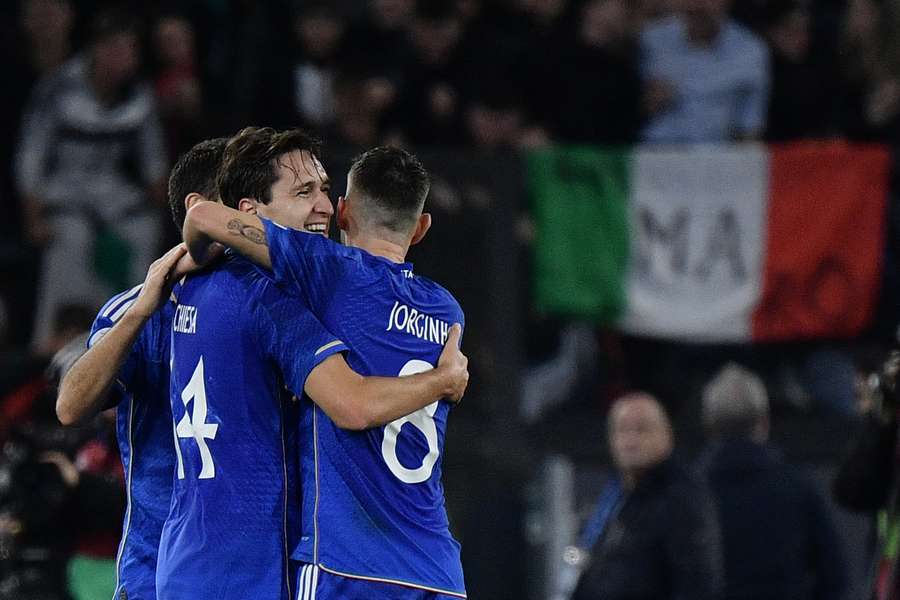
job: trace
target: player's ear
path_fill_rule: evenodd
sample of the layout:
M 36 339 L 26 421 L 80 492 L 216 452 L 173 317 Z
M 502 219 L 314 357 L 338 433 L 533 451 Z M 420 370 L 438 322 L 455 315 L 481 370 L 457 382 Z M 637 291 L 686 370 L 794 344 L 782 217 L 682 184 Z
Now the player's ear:
M 255 200 L 248 198 L 242 198 L 238 204 L 238 209 L 239 211 L 251 214 L 257 214 L 257 204 Z
M 199 202 L 207 200 L 204 196 L 200 194 L 195 192 L 191 192 L 185 196 L 184 201 L 185 210 L 186 212 L 195 205 Z
M 424 238 L 432 223 L 432 219 L 430 213 L 424 213 L 419 216 L 410 244 L 410 245 L 414 245 L 420 242 Z
M 339 229 L 343 231 L 347 230 L 349 226 L 349 222 L 346 215 L 346 202 L 344 196 L 339 196 L 337 204 L 336 217 L 336 221 Z

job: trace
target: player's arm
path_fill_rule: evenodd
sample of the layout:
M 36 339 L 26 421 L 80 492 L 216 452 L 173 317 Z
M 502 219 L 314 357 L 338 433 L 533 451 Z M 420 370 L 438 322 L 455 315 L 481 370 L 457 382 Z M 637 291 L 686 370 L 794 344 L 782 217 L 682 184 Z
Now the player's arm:
M 341 354 L 334 354 L 315 367 L 307 377 L 304 391 L 338 426 L 345 429 L 360 430 L 386 424 L 418 410 L 442 398 L 446 398 L 455 403 L 461 399 L 468 382 L 467 358 L 459 350 L 461 327 L 456 323 L 450 330 L 445 346 L 435 369 L 415 375 L 399 377 L 363 377 L 351 369 Z
M 216 243 L 222 244 L 231 248 L 260 266 L 271 270 L 272 266 L 263 223 L 257 216 L 230 208 L 218 203 L 208 202 L 201 202 L 192 207 L 187 213 L 183 229 L 183 237 L 192 258 L 199 264 L 206 264 L 216 255 L 215 248 Z
M 108 394 L 142 329 L 155 311 L 167 299 L 177 275 L 185 268 L 186 248 L 181 243 L 151 265 L 141 291 L 132 305 L 104 336 L 87 350 L 73 365 L 61 381 L 56 406 L 57 415 L 62 425 L 71 425 L 92 417 L 105 408 Z

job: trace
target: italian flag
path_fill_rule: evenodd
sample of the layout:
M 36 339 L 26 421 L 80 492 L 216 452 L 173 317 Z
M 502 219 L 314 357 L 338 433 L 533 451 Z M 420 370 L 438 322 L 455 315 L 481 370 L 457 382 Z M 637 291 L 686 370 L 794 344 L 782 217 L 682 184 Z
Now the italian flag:
M 701 342 L 771 341 L 855 336 L 870 322 L 880 287 L 890 156 L 884 148 L 834 142 L 777 146 L 749 145 L 617 149 L 559 148 L 535 151 L 527 157 L 536 229 L 534 279 L 536 305 L 542 312 L 592 320 L 636 334 Z

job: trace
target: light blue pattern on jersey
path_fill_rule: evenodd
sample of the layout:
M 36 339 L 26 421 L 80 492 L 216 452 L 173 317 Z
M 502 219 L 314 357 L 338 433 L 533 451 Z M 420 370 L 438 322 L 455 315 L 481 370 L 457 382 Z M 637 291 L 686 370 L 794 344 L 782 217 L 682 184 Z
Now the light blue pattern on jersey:
M 359 432 L 341 430 L 314 404 L 305 402 L 300 434 L 303 500 L 302 535 L 292 558 L 351 576 L 391 582 L 466 597 L 459 545 L 450 534 L 441 481 L 441 462 L 449 403 L 440 401 L 390 425 Z M 305 301 L 323 324 L 353 349 L 347 360 L 353 369 L 363 375 L 395 376 L 420 371 L 436 364 L 450 325 L 464 320 L 461 308 L 449 292 L 430 280 L 413 274 L 412 264 L 396 264 L 354 248 L 341 246 L 323 237 L 288 229 L 264 220 L 276 281 Z
M 156 598 L 155 576 L 160 533 L 169 508 L 175 456 L 171 442 L 171 413 L 169 401 L 169 333 L 174 304 L 168 301 L 144 326 L 119 372 L 111 393 L 110 406 L 116 406 L 117 439 L 126 479 L 127 506 L 117 558 L 115 599 L 123 589 L 130 599 Z M 139 295 L 141 285 L 110 298 L 100 311 L 93 324 L 87 345 L 91 348 L 118 322 Z
M 297 498 L 288 498 L 290 470 L 296 469 L 295 452 L 286 448 L 285 415 L 291 403 L 283 388 L 301 393 L 310 370 L 333 353 L 345 351 L 297 299 L 286 294 L 242 259 L 229 258 L 220 269 L 188 279 L 182 287 L 173 321 L 171 394 L 172 420 L 169 425 L 169 445 L 174 443 L 177 454 L 171 509 L 164 526 L 160 546 L 157 579 L 158 600 L 269 600 L 289 597 L 287 567 L 289 506 L 296 510 Z

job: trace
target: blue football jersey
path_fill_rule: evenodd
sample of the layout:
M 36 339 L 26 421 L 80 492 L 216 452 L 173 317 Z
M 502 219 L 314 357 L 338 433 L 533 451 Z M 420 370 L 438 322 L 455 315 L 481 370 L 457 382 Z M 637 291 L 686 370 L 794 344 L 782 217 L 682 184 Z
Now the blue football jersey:
M 316 406 L 307 403 L 301 421 L 300 442 L 303 497 L 302 536 L 292 557 L 338 575 L 388 582 L 462 597 L 466 597 L 459 545 L 450 533 L 441 480 L 441 460 L 450 403 L 439 401 L 385 426 L 360 432 L 341 430 Z M 347 363 L 362 375 L 394 376 L 413 374 L 435 367 L 451 324 L 464 322 L 462 310 L 451 294 L 436 283 L 414 274 L 411 263 L 397 264 L 355 248 L 341 246 L 321 236 L 290 229 L 265 221 L 275 279 L 289 291 L 298 294 L 328 329 L 353 348 Z
M 284 388 L 301 395 L 309 372 L 322 360 L 347 348 L 322 327 L 298 299 L 285 293 L 247 262 L 231 257 L 218 269 L 185 280 L 172 321 L 170 445 L 174 436 L 176 461 L 171 508 L 162 532 L 157 573 L 157 590 L 159 600 L 279 599 L 289 597 L 287 569 L 289 510 L 296 510 L 297 498 L 289 498 L 289 472 L 296 467 L 296 452 L 288 448 L 286 427 L 296 428 L 296 422 L 286 422 L 285 413 L 290 402 Z
M 117 439 L 125 474 L 127 503 L 116 567 L 116 598 L 125 597 L 135 600 L 156 599 L 155 580 L 157 554 L 162 527 L 169 510 L 175 455 L 171 440 L 171 413 L 169 401 L 169 336 L 174 303 L 170 300 L 145 324 L 121 368 L 111 391 L 111 405 L 116 405 Z M 137 299 L 141 285 L 112 297 L 100 311 L 93 324 L 87 344 L 89 348 L 99 341 L 115 324 Z

